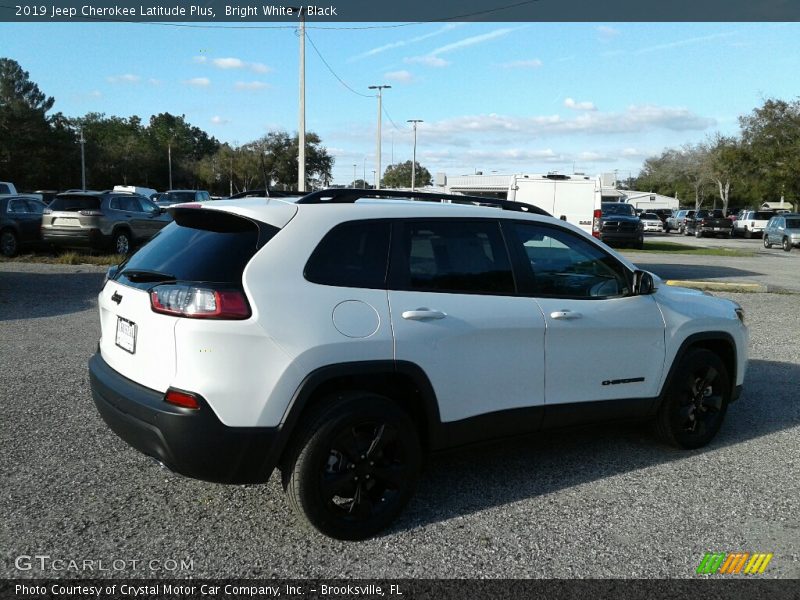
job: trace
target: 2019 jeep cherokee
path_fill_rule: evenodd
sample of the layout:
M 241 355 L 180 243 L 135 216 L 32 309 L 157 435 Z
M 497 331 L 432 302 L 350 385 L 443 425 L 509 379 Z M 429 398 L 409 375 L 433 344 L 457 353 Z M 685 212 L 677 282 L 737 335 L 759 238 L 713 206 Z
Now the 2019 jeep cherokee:
M 692 449 L 708 443 L 719 429 L 729 404 L 739 396 L 747 362 L 747 330 L 738 304 L 690 290 L 665 286 L 576 227 L 519 203 L 409 193 L 407 197 L 446 203 L 398 200 L 405 194 L 363 190 L 329 190 L 295 200 L 245 198 L 170 209 L 176 220 L 110 274 L 98 298 L 103 336 L 89 366 L 94 402 L 108 425 L 129 444 L 187 476 L 227 483 L 265 482 L 278 467 L 291 504 L 316 530 L 341 539 L 363 539 L 389 525 L 412 496 L 425 453 L 483 440 L 590 421 L 624 418 L 654 420 L 662 436 L 674 445 Z

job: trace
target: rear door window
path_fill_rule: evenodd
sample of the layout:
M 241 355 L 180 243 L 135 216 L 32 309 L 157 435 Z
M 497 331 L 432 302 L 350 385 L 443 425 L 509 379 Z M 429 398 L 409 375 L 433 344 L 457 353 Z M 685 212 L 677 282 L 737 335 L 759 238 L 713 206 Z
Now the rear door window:
M 397 282 L 402 290 L 476 294 L 510 295 L 516 292 L 509 256 L 497 221 L 491 220 L 441 220 L 409 221 L 404 223 L 400 249 Z

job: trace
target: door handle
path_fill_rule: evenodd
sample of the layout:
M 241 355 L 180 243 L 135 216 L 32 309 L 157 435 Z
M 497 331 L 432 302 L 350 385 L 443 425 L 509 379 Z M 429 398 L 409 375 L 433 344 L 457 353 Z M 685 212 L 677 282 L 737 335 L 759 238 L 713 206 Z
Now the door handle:
M 421 308 L 414 310 L 405 311 L 401 314 L 403 318 L 409 320 L 435 320 L 442 319 L 447 316 L 444 312 L 425 308 Z
M 566 320 L 577 319 L 582 317 L 581 313 L 574 312 L 567 310 L 560 310 L 549 313 L 552 319 Z

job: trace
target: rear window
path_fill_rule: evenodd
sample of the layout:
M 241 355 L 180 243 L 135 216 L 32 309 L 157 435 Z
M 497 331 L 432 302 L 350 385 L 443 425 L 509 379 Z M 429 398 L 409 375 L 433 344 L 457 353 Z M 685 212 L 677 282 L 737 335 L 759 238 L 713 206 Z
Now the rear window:
M 800 218 L 788 218 L 790 219 L 786 219 L 786 228 L 793 229 L 800 229 Z
M 643 213 L 640 218 L 644 220 L 660 220 L 657 214 L 651 213 Z
M 770 212 L 757 212 L 751 217 L 755 220 L 769 220 L 773 215 L 774 217 L 774 213 Z
M 101 208 L 101 197 L 83 196 L 58 196 L 50 203 L 49 208 L 54 211 L 68 211 L 97 210 Z
M 118 277 L 122 282 L 139 287 L 143 286 L 127 279 L 124 274 L 125 270 L 138 271 L 151 271 L 170 275 L 179 281 L 223 283 L 240 287 L 244 268 L 257 251 L 280 230 L 276 227 L 218 211 L 207 211 L 195 209 L 186 209 L 175 212 L 175 221 L 166 226 L 154 238 L 131 257 L 123 266 Z M 144 287 L 152 287 L 151 283 L 143 283 Z
M 195 192 L 191 191 L 184 192 L 170 192 L 160 199 L 165 200 L 172 203 L 182 203 L 191 202 L 195 201 L 196 197 Z

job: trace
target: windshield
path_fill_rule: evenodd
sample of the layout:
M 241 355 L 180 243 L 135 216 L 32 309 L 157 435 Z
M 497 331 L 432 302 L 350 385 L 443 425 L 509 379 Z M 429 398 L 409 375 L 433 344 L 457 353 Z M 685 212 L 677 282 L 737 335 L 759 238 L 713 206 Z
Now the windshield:
M 602 215 L 614 215 L 635 216 L 635 212 L 633 206 L 625 203 L 604 203 L 602 206 Z

